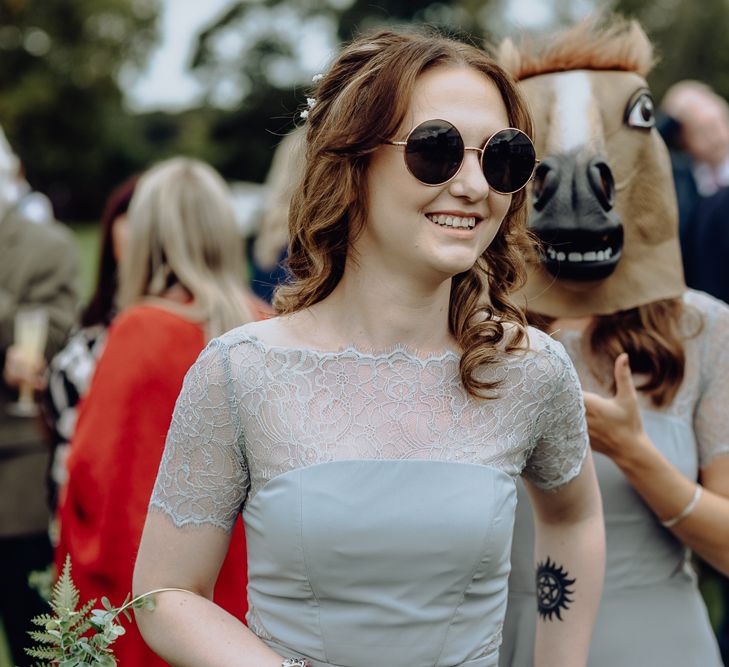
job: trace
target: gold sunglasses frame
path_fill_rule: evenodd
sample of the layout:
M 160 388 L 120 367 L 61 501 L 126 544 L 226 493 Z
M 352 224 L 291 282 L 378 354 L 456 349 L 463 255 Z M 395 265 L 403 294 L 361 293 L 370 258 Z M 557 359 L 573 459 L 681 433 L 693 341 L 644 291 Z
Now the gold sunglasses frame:
M 481 167 L 481 171 L 490 189 L 499 194 L 507 195 L 516 193 L 526 187 L 530 181 L 534 179 L 535 172 L 540 161 L 536 156 L 536 150 L 532 139 L 523 131 L 518 128 L 512 127 L 505 127 L 493 133 L 484 143 L 482 147 L 475 147 L 463 146 L 463 154 L 459 166 L 452 176 L 440 183 L 426 183 L 416 176 L 411 169 L 405 157 L 405 163 L 408 170 L 414 178 L 424 185 L 431 187 L 439 187 L 448 183 L 456 177 L 460 171 L 465 160 L 466 151 L 474 151 L 480 153 L 479 163 Z M 491 185 L 483 172 L 484 153 L 490 141 L 498 134 L 507 130 L 513 130 L 523 135 L 527 138 L 534 149 L 535 161 L 530 175 L 524 184 L 515 190 L 506 192 L 497 189 Z M 389 145 L 406 147 L 411 137 L 412 133 L 424 124 L 438 121 L 446 124 L 455 130 L 463 143 L 463 138 L 457 127 L 448 121 L 439 118 L 435 118 L 421 122 L 410 130 L 404 141 L 385 141 L 384 143 Z

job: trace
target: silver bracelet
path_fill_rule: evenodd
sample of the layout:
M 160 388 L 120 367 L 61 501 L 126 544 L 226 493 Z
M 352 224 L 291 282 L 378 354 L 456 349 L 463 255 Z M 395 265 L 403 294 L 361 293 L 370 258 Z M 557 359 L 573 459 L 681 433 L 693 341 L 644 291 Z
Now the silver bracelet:
M 691 499 L 682 511 L 674 517 L 660 522 L 664 527 L 671 528 L 683 520 L 691 514 L 695 508 L 702 494 L 702 486 L 697 483 L 694 493 Z
M 311 667 L 311 663 L 307 660 L 300 658 L 296 658 L 292 657 L 283 660 L 281 667 Z

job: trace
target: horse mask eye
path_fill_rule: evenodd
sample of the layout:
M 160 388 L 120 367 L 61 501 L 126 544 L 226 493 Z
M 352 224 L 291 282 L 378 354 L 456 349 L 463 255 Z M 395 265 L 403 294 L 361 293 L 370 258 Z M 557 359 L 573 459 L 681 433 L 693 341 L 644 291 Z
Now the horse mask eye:
M 643 89 L 636 92 L 631 98 L 626 108 L 625 117 L 625 122 L 629 127 L 649 129 L 655 126 L 655 121 L 654 104 L 651 95 L 648 91 Z

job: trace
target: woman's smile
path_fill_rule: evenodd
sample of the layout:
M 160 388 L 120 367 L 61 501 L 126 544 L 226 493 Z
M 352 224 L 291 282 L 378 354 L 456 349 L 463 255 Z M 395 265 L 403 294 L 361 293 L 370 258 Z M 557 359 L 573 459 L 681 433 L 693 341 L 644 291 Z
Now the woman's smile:
M 474 214 L 468 214 L 456 212 L 438 212 L 434 213 L 426 213 L 426 217 L 432 222 L 442 227 L 450 229 L 458 229 L 473 230 L 477 224 L 481 221 L 482 216 Z

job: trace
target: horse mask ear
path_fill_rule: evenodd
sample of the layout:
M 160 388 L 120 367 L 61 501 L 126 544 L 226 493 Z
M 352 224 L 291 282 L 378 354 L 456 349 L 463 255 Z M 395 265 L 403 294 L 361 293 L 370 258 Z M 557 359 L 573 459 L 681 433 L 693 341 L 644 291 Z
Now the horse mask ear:
M 509 38 L 505 38 L 499 45 L 497 49 L 497 60 L 502 67 L 508 72 L 512 74 L 519 71 L 521 64 L 521 55 L 519 50 L 514 42 Z
M 636 22 L 615 21 L 600 29 L 594 20 L 576 26 L 538 53 L 511 53 L 512 45 L 505 48 L 505 64 L 515 77 L 535 117 L 536 145 L 541 162 L 532 185 L 529 226 L 542 242 L 529 261 L 529 279 L 523 294 L 529 310 L 553 317 L 577 317 L 609 314 L 663 299 L 678 297 L 685 291 L 678 238 L 678 217 L 669 154 L 654 126 L 652 102 L 644 77 L 653 62 L 652 46 Z

